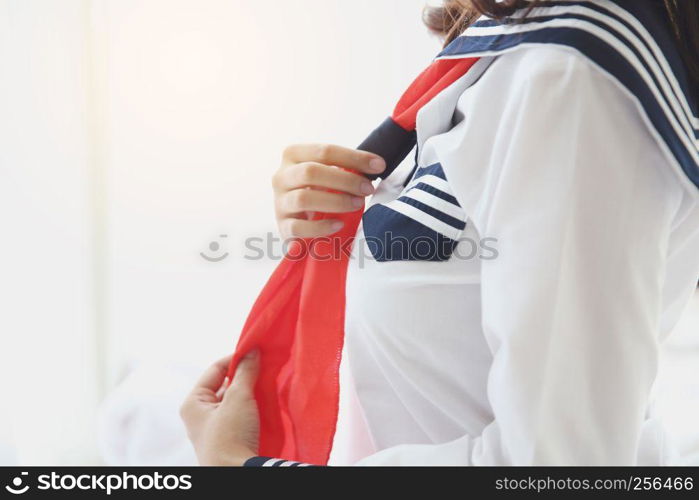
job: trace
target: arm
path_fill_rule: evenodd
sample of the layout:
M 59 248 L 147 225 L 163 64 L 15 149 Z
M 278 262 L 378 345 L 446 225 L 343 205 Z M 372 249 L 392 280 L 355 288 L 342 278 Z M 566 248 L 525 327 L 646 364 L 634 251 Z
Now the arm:
M 650 390 L 656 376 L 658 327 L 666 245 L 673 209 L 665 160 L 632 103 L 610 79 L 579 56 L 554 49 L 535 49 L 501 57 L 459 104 L 465 120 L 448 133 L 436 139 L 434 148 L 460 201 L 483 237 L 497 238 L 499 258 L 482 263 L 482 326 L 494 357 L 487 388 L 495 420 L 478 436 L 467 436 L 443 445 L 408 445 L 385 450 L 362 461 L 360 465 L 457 464 L 466 465 L 614 465 L 635 463 Z

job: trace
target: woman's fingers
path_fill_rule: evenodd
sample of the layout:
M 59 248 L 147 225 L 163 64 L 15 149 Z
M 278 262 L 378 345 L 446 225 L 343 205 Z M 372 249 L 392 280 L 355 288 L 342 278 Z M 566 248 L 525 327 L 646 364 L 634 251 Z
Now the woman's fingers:
M 252 396 L 259 373 L 259 366 L 260 356 L 258 351 L 253 351 L 244 357 L 239 363 L 232 381 L 225 394 L 234 393 L 242 394 L 248 396 Z
M 307 212 L 338 213 L 345 213 L 357 211 L 364 206 L 364 198 L 347 194 L 333 193 L 311 189 L 297 189 L 286 193 L 279 197 L 277 203 L 278 214 L 286 215 L 297 214 Z
M 224 385 L 227 369 L 232 357 L 229 355 L 208 368 L 198 381 L 183 403 L 180 409 L 180 415 L 186 423 L 194 421 L 201 418 L 209 412 L 216 404 L 220 402 L 219 390 Z
M 215 392 L 221 387 L 227 372 L 232 356 L 230 355 L 221 359 L 207 369 L 198 381 L 195 387 L 195 390 L 206 389 Z
M 230 379 L 227 377 L 225 377 L 223 382 L 221 386 L 216 393 L 216 398 L 219 402 L 221 400 L 226 391 L 230 385 Z
M 305 215 L 316 213 L 335 214 L 355 212 L 364 207 L 364 198 L 375 193 L 373 185 L 363 174 L 379 174 L 386 169 L 385 161 L 379 156 L 366 152 L 333 145 L 303 144 L 290 146 L 284 151 L 282 165 L 273 178 L 277 219 L 282 235 L 286 238 L 313 238 L 329 236 L 338 232 L 343 226 L 339 220 L 325 220 L 313 221 L 311 216 Z
M 296 163 L 313 162 L 328 165 L 332 165 L 358 171 L 367 174 L 378 174 L 384 171 L 386 167 L 385 162 L 381 157 L 367 152 L 346 148 L 340 146 L 323 144 L 301 144 L 290 146 L 284 151 L 283 158 L 283 162 L 288 165 Z
M 364 177 L 337 167 L 314 162 L 305 162 L 291 165 L 283 169 L 275 179 L 275 190 L 283 192 L 308 187 L 328 189 L 363 197 L 373 194 L 375 190 L 372 183 Z
M 334 234 L 341 230 L 344 226 L 343 222 L 338 220 L 321 220 L 315 221 L 291 218 L 280 220 L 280 229 L 284 238 L 297 238 L 304 239 L 326 237 Z

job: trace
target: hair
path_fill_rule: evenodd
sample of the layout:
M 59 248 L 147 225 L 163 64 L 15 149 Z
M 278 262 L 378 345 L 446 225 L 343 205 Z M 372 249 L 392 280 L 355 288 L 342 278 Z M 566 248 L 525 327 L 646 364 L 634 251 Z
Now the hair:
M 444 37 L 446 44 L 450 43 L 481 15 L 486 15 L 493 18 L 500 19 L 510 16 L 517 10 L 527 8 L 525 15 L 539 4 L 542 0 L 444 0 L 442 7 L 429 7 L 424 10 L 424 21 L 430 30 Z M 664 11 L 667 17 L 667 21 L 673 32 L 678 44 L 678 48 L 682 56 L 695 89 L 699 88 L 699 0 L 647 0 L 658 4 Z

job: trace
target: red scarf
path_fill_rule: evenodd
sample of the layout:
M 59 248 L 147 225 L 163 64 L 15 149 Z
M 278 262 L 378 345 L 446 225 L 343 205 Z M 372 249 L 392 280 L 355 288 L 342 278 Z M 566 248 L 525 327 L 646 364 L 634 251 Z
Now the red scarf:
M 345 284 L 351 247 L 363 214 L 362 210 L 339 217 L 345 224 L 341 232 L 328 239 L 295 242 L 259 296 L 243 329 L 229 372 L 231 379 L 241 358 L 253 349 L 260 350 L 261 369 L 255 392 L 260 412 L 260 455 L 323 465 L 327 465 L 334 438 L 339 406 L 339 369 L 344 338 L 345 310 Z M 406 157 L 415 144 L 416 119 L 418 112 L 437 95 L 464 75 L 478 59 L 459 59 L 437 60 L 420 75 L 401 98 L 391 118 L 382 124 L 359 148 L 383 156 L 387 164 L 386 176 Z

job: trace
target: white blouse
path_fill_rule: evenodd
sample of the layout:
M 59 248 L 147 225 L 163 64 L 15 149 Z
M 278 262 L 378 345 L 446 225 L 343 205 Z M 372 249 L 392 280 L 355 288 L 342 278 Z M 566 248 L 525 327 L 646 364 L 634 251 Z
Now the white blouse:
M 384 261 L 376 260 L 360 226 L 347 281 L 346 341 L 341 376 L 341 411 L 331 464 L 388 465 L 653 465 L 676 461 L 651 402 L 661 349 L 696 286 L 699 275 L 699 194 L 671 165 L 644 120 L 634 99 L 610 77 L 577 53 L 557 46 L 540 46 L 480 61 L 478 67 L 424 108 L 418 118 L 419 170 L 406 188 L 412 166 L 406 164 L 381 184 L 371 203 L 411 218 L 415 225 L 459 241 L 448 261 L 403 260 L 399 252 Z M 474 242 L 482 244 L 474 258 Z

